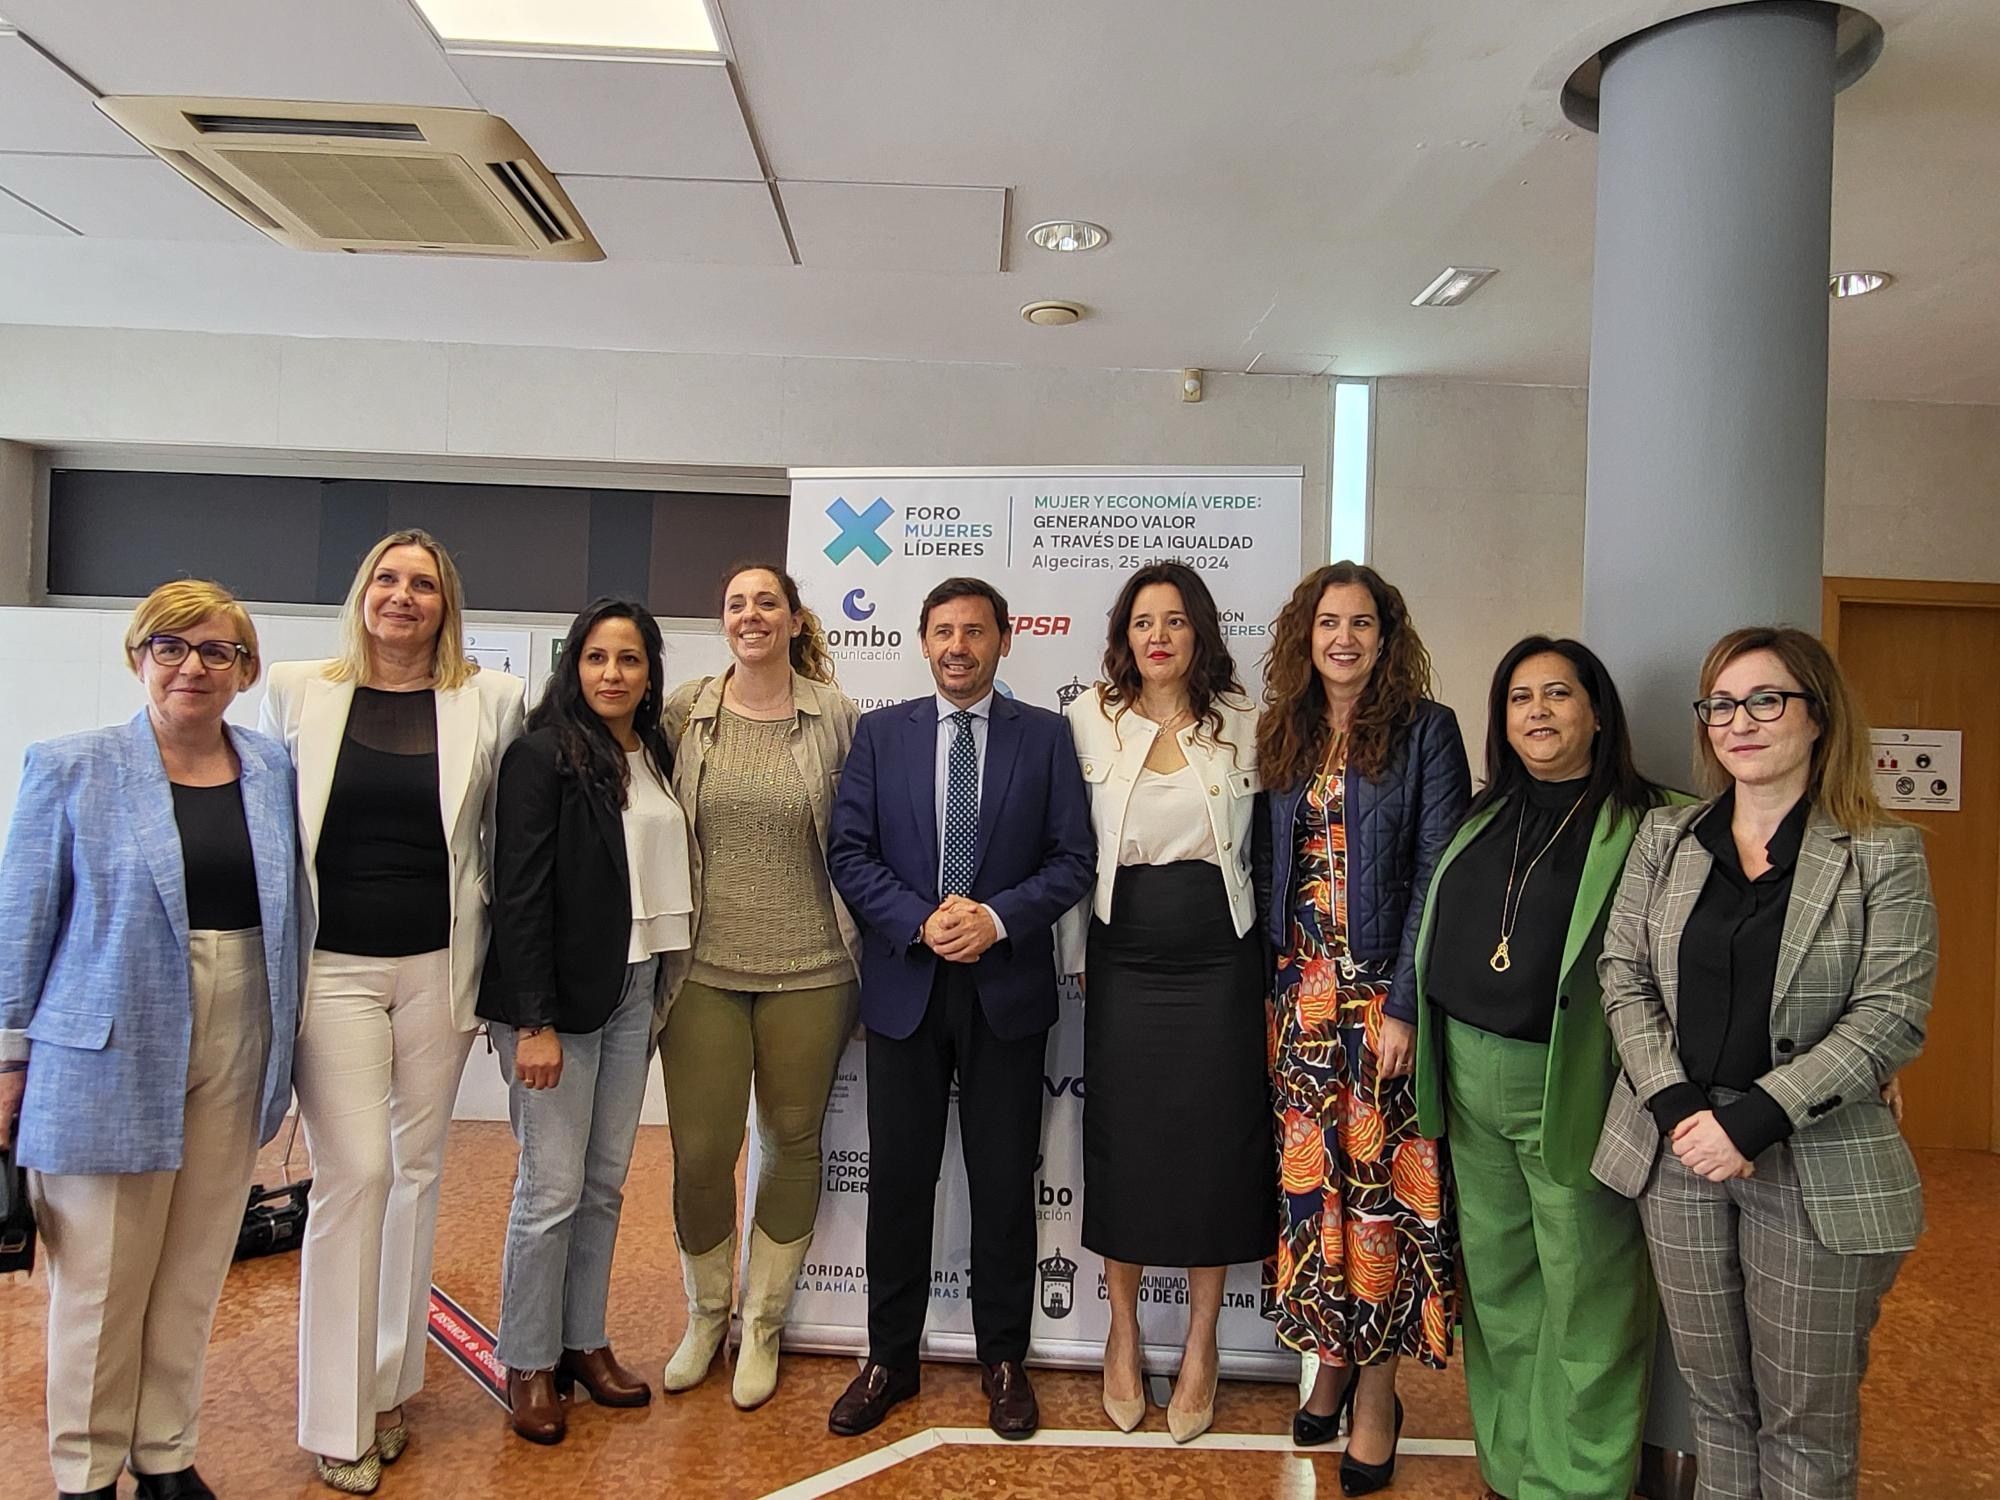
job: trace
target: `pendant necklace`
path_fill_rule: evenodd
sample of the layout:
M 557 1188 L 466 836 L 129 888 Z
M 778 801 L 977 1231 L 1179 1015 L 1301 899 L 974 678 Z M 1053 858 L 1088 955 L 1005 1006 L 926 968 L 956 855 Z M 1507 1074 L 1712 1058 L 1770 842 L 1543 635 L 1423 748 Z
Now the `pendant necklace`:
M 1489 960 L 1490 969 L 1505 974 L 1511 967 L 1509 944 L 1512 933 L 1518 921 L 1527 883 L 1532 871 L 1561 835 L 1588 795 L 1587 788 L 1565 815 L 1549 839 L 1530 861 L 1526 869 L 1519 871 L 1518 884 L 1516 879 L 1528 801 L 1524 794 L 1507 887 L 1504 893 L 1498 943 Z

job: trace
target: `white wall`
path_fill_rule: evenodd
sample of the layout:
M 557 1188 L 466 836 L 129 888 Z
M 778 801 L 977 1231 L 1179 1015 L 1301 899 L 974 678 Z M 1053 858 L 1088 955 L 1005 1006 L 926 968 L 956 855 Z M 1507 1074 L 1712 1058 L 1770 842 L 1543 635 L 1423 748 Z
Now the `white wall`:
M 1458 712 L 1478 772 L 1485 730 L 1484 692 L 1491 669 L 1506 646 L 1529 632 L 1572 633 L 1580 627 L 1587 402 L 1583 389 L 1386 378 L 1377 383 L 1373 560 L 1404 592 L 1437 667 L 1440 697 Z M 1836 400 L 1829 409 L 1824 568 L 1827 574 L 2000 582 L 2000 407 Z

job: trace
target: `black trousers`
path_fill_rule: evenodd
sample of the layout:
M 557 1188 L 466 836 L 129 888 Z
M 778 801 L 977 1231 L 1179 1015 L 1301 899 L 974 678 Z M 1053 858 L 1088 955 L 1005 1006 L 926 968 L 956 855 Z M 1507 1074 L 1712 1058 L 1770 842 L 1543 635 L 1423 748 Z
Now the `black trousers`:
M 867 1251 L 870 1358 L 894 1369 L 915 1370 L 930 1294 L 936 1192 L 942 1161 L 952 1078 L 957 1077 L 960 1134 L 971 1209 L 970 1293 L 978 1359 L 985 1364 L 1026 1357 L 1033 1306 L 1037 1239 L 1033 1178 L 1039 1160 L 1046 1030 L 1018 1040 L 1000 1040 L 985 1020 L 968 967 L 940 961 L 924 1018 L 910 1037 L 898 1040 L 867 1032 L 867 1105 L 870 1145 Z

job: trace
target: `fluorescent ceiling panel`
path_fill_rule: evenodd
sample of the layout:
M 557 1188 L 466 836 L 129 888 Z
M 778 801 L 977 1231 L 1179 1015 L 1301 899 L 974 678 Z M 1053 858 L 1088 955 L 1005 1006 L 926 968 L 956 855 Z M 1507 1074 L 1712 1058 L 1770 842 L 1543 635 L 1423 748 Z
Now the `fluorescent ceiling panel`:
M 717 52 L 717 39 L 703 0 L 415 0 L 439 36 L 447 41 L 523 46 Z

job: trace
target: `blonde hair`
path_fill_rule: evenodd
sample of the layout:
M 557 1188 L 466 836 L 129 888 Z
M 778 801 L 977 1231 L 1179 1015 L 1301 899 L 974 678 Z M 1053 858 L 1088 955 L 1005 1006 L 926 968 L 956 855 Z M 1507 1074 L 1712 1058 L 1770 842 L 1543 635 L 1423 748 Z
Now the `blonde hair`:
M 1893 821 L 1884 811 L 1873 790 L 1870 734 L 1840 669 L 1822 642 L 1808 632 L 1788 627 L 1751 627 L 1731 632 L 1716 643 L 1707 654 L 1700 673 L 1700 697 L 1709 697 L 1719 676 L 1731 662 L 1754 651 L 1773 653 L 1809 697 L 1805 707 L 1821 731 L 1812 748 L 1807 798 L 1849 832 L 1862 832 Z M 1731 779 L 1715 753 L 1707 727 L 1696 719 L 1695 770 L 1703 791 L 1715 796 L 1731 785 Z
M 229 591 L 209 580 L 179 579 L 160 585 L 134 609 L 124 641 L 128 667 L 138 676 L 138 655 L 147 640 L 156 634 L 177 633 L 218 615 L 228 620 L 238 643 L 250 653 L 237 664 L 240 689 L 254 685 L 261 671 L 258 637 L 250 615 Z
M 325 670 L 326 679 L 367 685 L 370 673 L 370 641 L 365 628 L 363 603 L 370 581 L 386 553 L 399 546 L 417 546 L 429 553 L 437 572 L 443 611 L 435 644 L 432 669 L 433 687 L 441 691 L 461 687 L 480 669 L 464 653 L 463 591 L 459 574 L 447 551 L 427 531 L 413 528 L 392 532 L 373 545 L 357 570 L 340 612 L 340 651 Z

